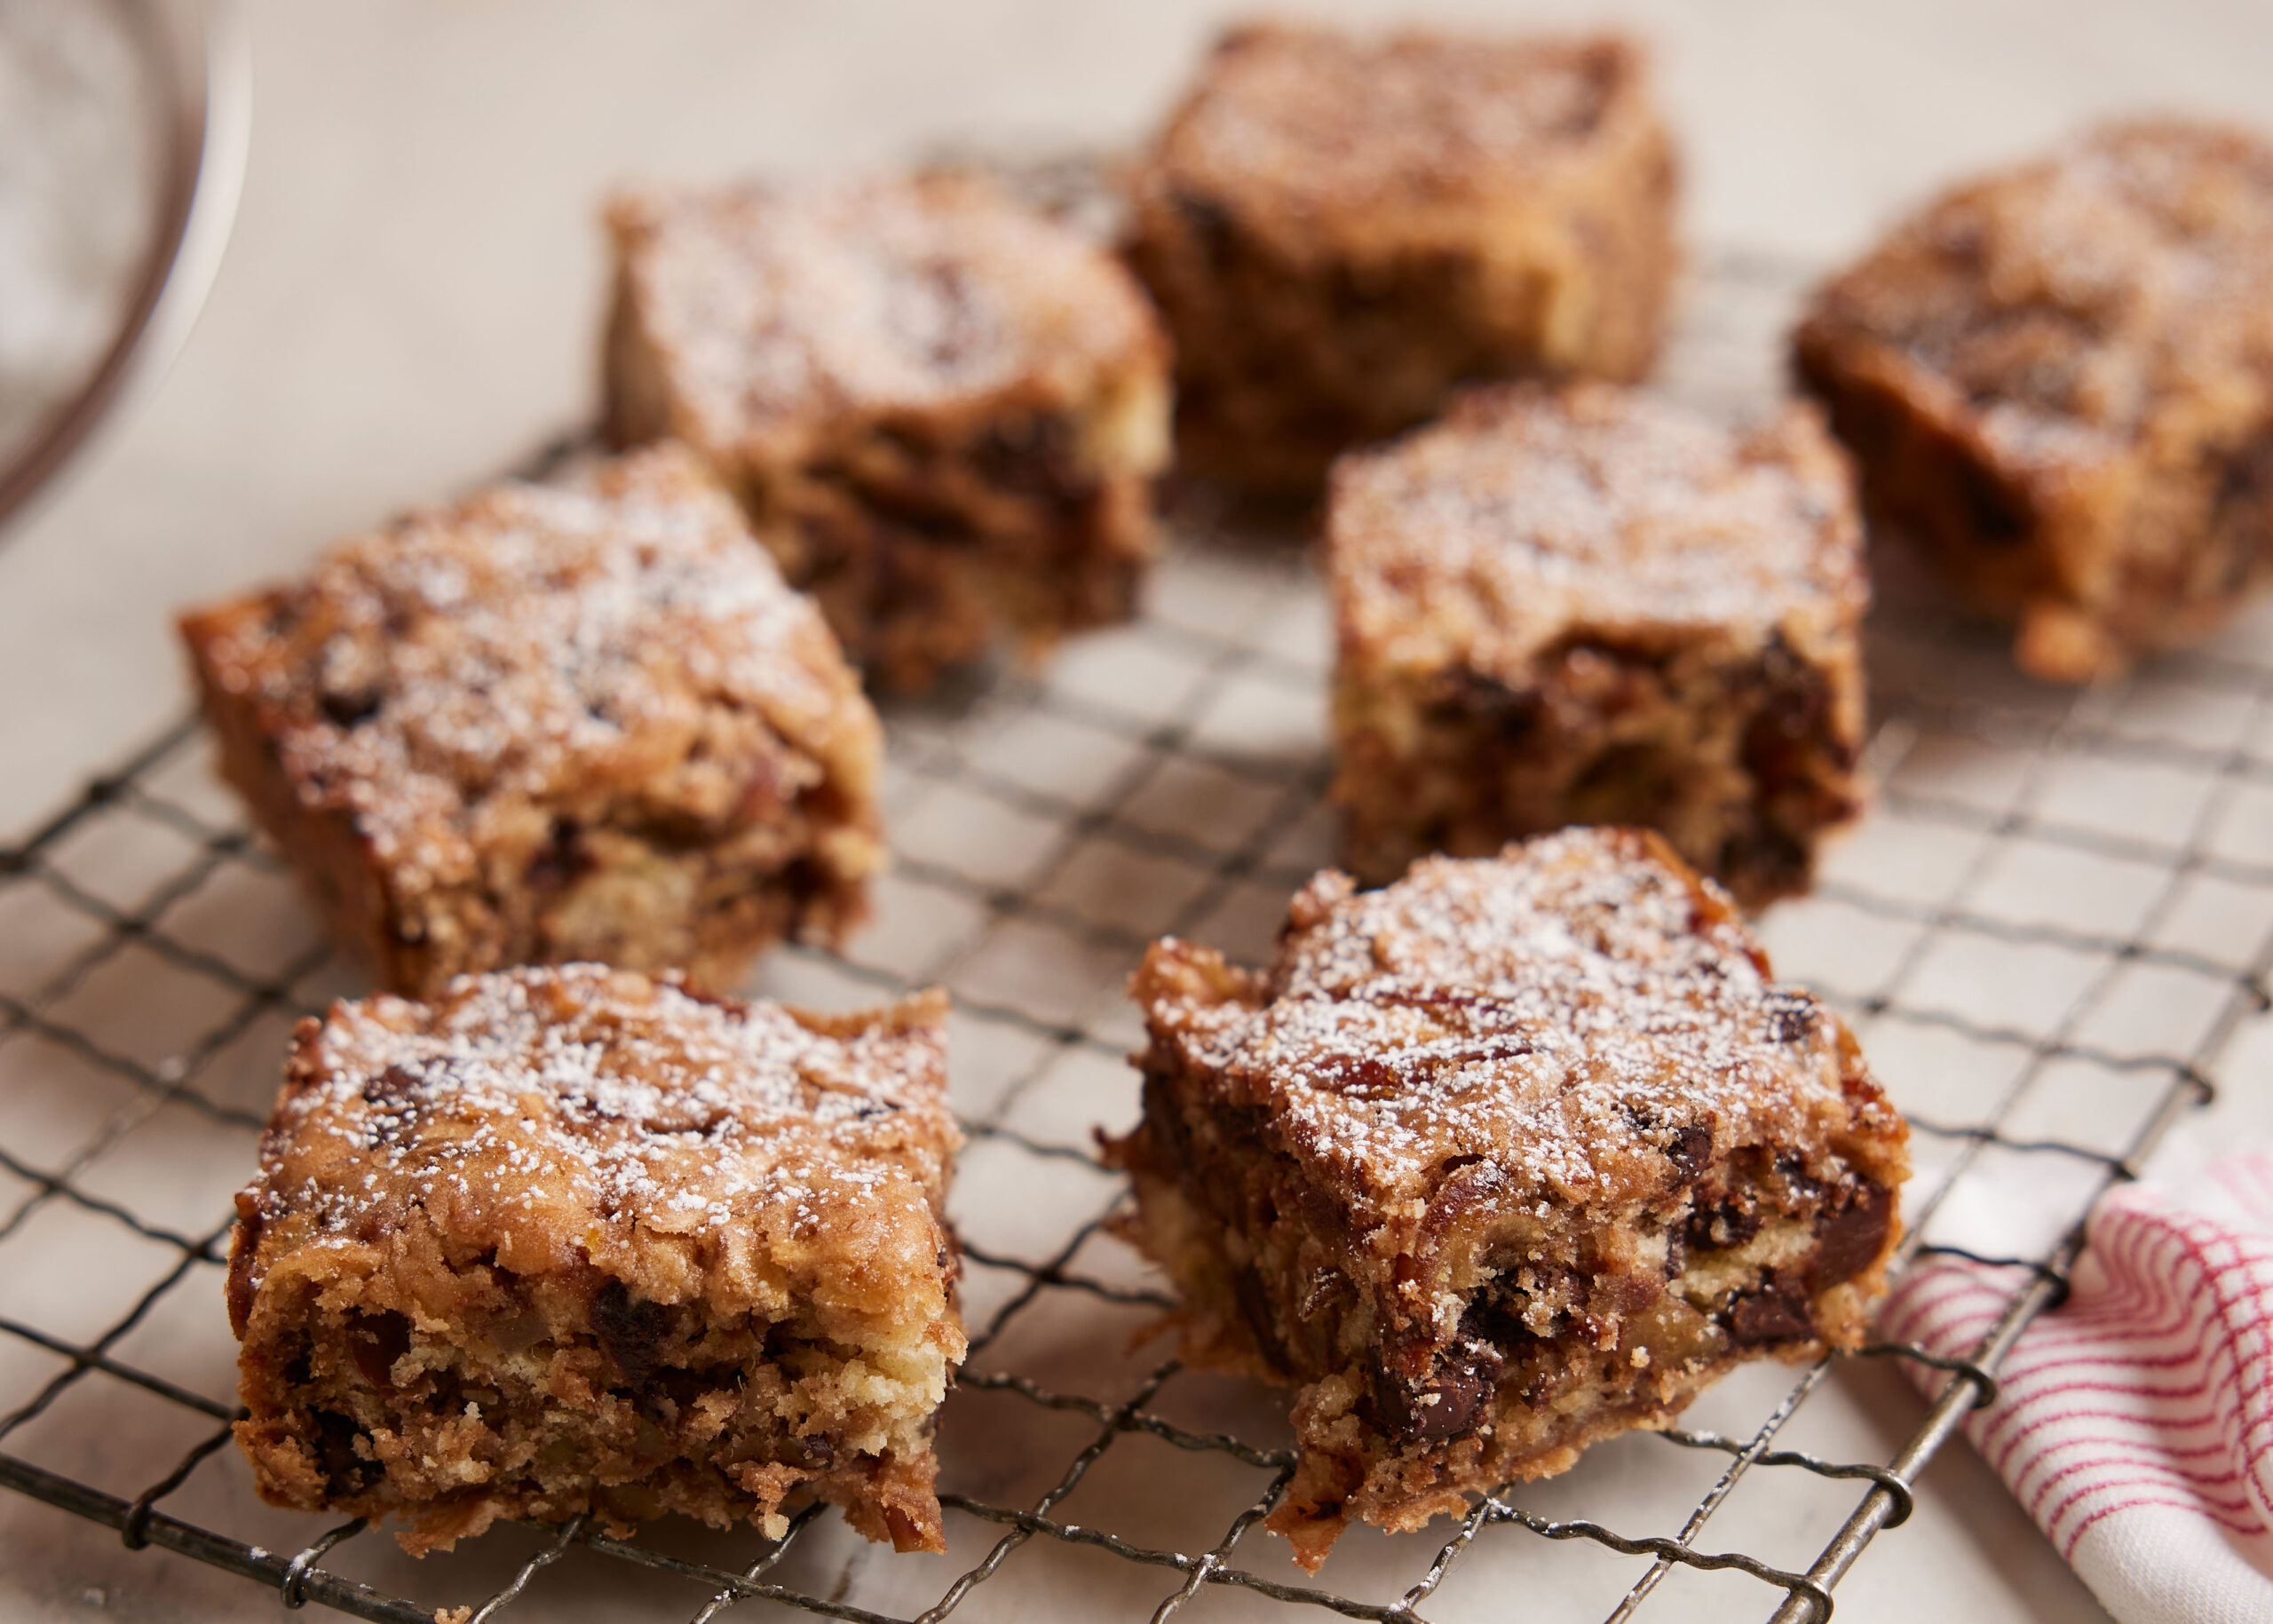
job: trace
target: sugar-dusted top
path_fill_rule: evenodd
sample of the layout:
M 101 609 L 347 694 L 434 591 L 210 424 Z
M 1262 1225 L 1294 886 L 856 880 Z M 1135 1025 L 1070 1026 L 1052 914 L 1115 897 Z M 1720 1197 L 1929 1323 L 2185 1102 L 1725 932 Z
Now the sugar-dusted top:
M 752 183 L 709 190 L 650 189 L 620 196 L 609 210 L 625 298 L 668 376 L 673 432 L 716 456 L 792 457 L 852 419 L 962 408 L 1016 390 L 1046 406 L 1071 404 L 1139 358 L 1151 366 L 1165 345 L 1150 306 L 1127 271 L 1089 237 L 1018 204 L 995 186 L 972 176 L 937 174 L 834 182 Z
M 1452 664 L 1520 683 L 1544 646 L 1572 636 L 1645 640 L 1656 632 L 1720 631 L 1754 643 L 1779 626 L 1805 647 L 1808 624 L 1851 625 L 1867 594 L 1858 523 L 1846 464 L 1810 408 L 1797 406 L 1742 438 L 1647 392 L 1590 382 L 1556 390 L 1537 385 L 1488 386 L 1461 396 L 1444 420 L 1382 450 L 1346 456 L 1334 471 L 1326 527 L 1328 564 L 1345 651 L 1363 646 L 1369 664 L 1435 670 Z
M 1668 1168 L 1746 1144 L 1772 1143 L 1800 1157 L 1900 1130 L 1838 1019 L 1808 993 L 1772 981 L 1766 959 L 1723 893 L 1689 871 L 1653 834 L 1575 828 L 1510 847 L 1496 860 L 1424 859 L 1392 886 L 1366 893 L 1329 870 L 1295 897 L 1275 963 L 1267 973 L 1228 971 L 1218 955 L 1172 940 L 1155 946 L 1136 981 L 1151 1034 L 1232 1107 L 1255 1111 L 1266 1141 L 1382 1222 L 1412 1218 L 1451 1168 L 1478 1160 L 1491 1164 L 1501 1198 L 1519 1210 L 1659 1196 L 1680 1183 Z
M 725 826 L 799 793 L 828 768 L 851 788 L 872 779 L 882 745 L 875 715 L 813 604 L 788 586 L 733 505 L 685 448 L 668 446 L 589 464 L 559 484 L 500 483 L 452 507 L 416 513 L 337 549 L 297 584 L 186 617 L 184 627 L 214 682 L 257 700 L 289 780 L 309 806 L 346 809 L 401 893 L 475 881 L 485 860 L 542 845 L 554 815 L 594 819 L 608 812 L 693 829 Z
M 2243 129 L 2167 119 L 2112 124 L 2089 131 L 2047 157 L 1952 189 L 1898 226 L 1878 249 L 1818 293 L 1801 343 L 1881 345 L 1921 375 L 1907 381 L 1930 406 L 1978 416 L 1980 432 L 2002 456 L 2023 466 L 2087 463 L 2142 437 L 2151 417 L 2273 393 L 2273 142 Z
M 1637 135 L 1659 140 L 1643 51 L 1617 36 L 1513 37 L 1413 30 L 1369 36 L 1316 25 L 1271 23 L 1236 28 L 1224 36 L 1160 138 L 1154 160 L 1162 182 L 1185 195 L 1238 209 L 1252 226 L 1266 217 L 1296 229 L 1304 217 L 1361 217 L 1380 209 L 1517 197 L 1592 161 L 1602 149 Z
M 432 1228 L 452 1263 L 494 1254 L 497 1266 L 521 1274 L 599 1272 L 654 1302 L 703 1300 L 717 1310 L 781 1315 L 797 1291 L 837 1275 L 944 1290 L 938 1210 L 958 1137 L 946 1102 L 944 995 L 925 994 L 889 1009 L 836 1018 L 697 997 L 672 983 L 591 964 L 462 977 L 431 1005 L 389 996 L 334 1004 L 323 1020 L 303 1022 L 249 1196 L 257 1215 L 249 1272 L 232 1291 L 245 1303 L 276 1261 L 303 1248 L 383 1248 L 413 1224 Z M 837 1289 L 848 1297 L 869 1289 L 846 1279 Z

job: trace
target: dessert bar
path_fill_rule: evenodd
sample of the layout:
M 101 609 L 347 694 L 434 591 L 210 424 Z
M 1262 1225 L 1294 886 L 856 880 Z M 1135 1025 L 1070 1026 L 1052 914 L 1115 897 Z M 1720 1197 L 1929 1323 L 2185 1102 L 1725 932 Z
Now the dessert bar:
M 1810 411 L 1799 407 L 1740 436 L 1635 390 L 1586 384 L 1487 386 L 1461 397 L 1443 422 L 1336 467 L 1325 535 L 1339 635 L 1333 703 L 1339 764 L 1334 795 L 1346 814 L 1343 862 L 1366 882 L 1387 881 L 1422 853 L 1488 854 L 1508 839 L 1580 823 L 1646 825 L 1752 907 L 1808 887 L 1819 839 L 1858 811 L 1865 707 L 1858 637 L 1869 592 L 1845 461 Z
M 467 977 L 430 1005 L 383 995 L 301 1023 L 255 1183 L 240 1195 L 227 1287 L 247 1414 L 235 1429 L 265 1499 L 295 1509 L 403 1521 L 407 1549 L 445 1548 L 504 1517 L 557 1521 L 588 1513 L 614 1530 L 667 1511 L 786 1533 L 785 1506 L 807 1494 L 840 1503 L 859 1532 L 904 1550 L 942 1549 L 931 1423 L 965 1345 L 954 1300 L 959 1257 L 941 1215 L 950 1161 L 960 1140 L 946 1105 L 944 995 L 925 994 L 888 1009 L 836 1017 L 708 1000 L 636 973 L 582 965 Z
M 1822 288 L 1794 341 L 1800 376 L 1830 405 L 1834 428 L 1857 455 L 1872 515 L 1918 543 L 1976 606 L 2017 622 L 2017 662 L 2039 678 L 2073 682 L 2115 675 L 2148 653 L 2201 639 L 2273 573 L 2273 144 L 2237 129 L 2166 121 L 2103 127 L 2042 159 L 1956 187 L 1902 224 L 1862 261 Z
M 1005 631 L 1034 654 L 1067 632 L 1125 619 L 1157 543 L 1151 485 L 1168 458 L 1168 353 L 1155 316 L 1130 275 L 1102 248 L 971 176 L 939 176 L 627 194 L 609 212 L 619 270 L 605 354 L 609 429 L 622 442 L 673 435 L 700 450 L 733 487 L 793 583 L 815 594 L 847 650 L 879 686 L 919 690 L 981 655 Z
M 1465 1495 L 1567 1470 L 1588 1444 L 1634 1427 L 1666 1425 L 1700 1388 L 1744 1359 L 1802 1359 L 1858 1343 L 1897 1239 L 1907 1137 L 1840 1020 L 1807 993 L 1778 983 L 1730 903 L 1645 831 L 1588 829 L 1540 837 L 1490 860 L 1426 859 L 1394 886 L 1366 893 L 1329 870 L 1295 897 L 1273 964 L 1254 971 L 1174 939 L 1152 948 L 1133 986 L 1147 1023 L 1142 1125 L 1108 1150 L 1133 1176 L 1138 1213 L 1129 1232 L 1180 1287 L 1184 1357 L 1294 1387 L 1298 1470 L 1270 1522 L 1314 1569 L 1351 1518 L 1400 1531 L 1465 1509 Z
M 1275 24 L 1239 28 L 1224 36 L 1148 154 L 1134 168 L 1129 257 L 1159 300 L 1176 344 L 1177 435 L 1183 458 L 1203 473 L 1264 491 L 1311 496 L 1337 451 L 1422 422 L 1461 380 L 1521 376 L 1640 377 L 1656 355 L 1677 257 L 1674 239 L 1675 165 L 1640 48 L 1619 37 L 1518 37 L 1409 31 L 1369 37 L 1319 27 Z
M 814 606 L 785 584 L 728 498 L 684 449 L 664 448 L 583 467 L 557 485 L 499 484 L 451 507 L 414 514 L 337 550 L 298 582 L 189 614 L 182 622 L 224 772 L 303 881 L 336 939 L 396 992 L 432 994 L 455 975 L 521 963 L 598 960 L 643 969 L 681 967 L 702 985 L 731 986 L 760 946 L 787 935 L 833 940 L 863 915 L 866 878 L 883 862 L 877 802 L 882 735 L 874 712 Z

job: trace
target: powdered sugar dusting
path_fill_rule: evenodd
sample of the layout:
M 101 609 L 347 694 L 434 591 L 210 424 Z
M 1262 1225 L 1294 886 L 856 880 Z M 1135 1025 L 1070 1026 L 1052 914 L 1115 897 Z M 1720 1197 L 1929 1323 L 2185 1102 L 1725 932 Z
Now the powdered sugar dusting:
M 697 822 L 725 820 L 747 795 L 752 769 L 779 779 L 818 778 L 823 762 L 875 735 L 874 717 L 812 603 L 788 587 L 732 503 L 683 448 L 664 448 L 594 465 L 561 486 L 503 483 L 452 508 L 416 514 L 335 551 L 303 583 L 220 619 L 226 630 L 201 651 L 226 688 L 256 693 L 271 711 L 282 765 L 306 803 L 348 808 L 400 893 L 415 893 L 474 876 L 483 852 L 526 848 L 542 841 L 548 818 L 627 780 L 654 804 Z M 787 780 L 762 787 L 777 796 L 804 787 Z
M 716 456 L 761 445 L 786 455 L 832 419 L 956 406 L 1018 385 L 1073 400 L 1159 341 L 1149 309 L 1124 269 L 1080 234 L 1020 208 L 994 187 L 970 178 L 936 176 L 823 184 L 754 184 L 708 192 L 653 190 L 621 198 L 611 212 L 630 305 L 669 374 L 680 434 Z
M 1163 155 L 1180 180 L 1298 216 L 1305 210 L 1515 190 L 1555 166 L 1590 161 L 1590 143 L 1613 99 L 1636 93 L 1641 64 L 1632 49 L 1613 39 L 1500 39 L 1409 31 L 1372 40 L 1327 28 L 1287 25 L 1244 28 L 1228 37 L 1169 132 Z
M 1755 639 L 1788 615 L 1850 619 L 1865 596 L 1857 519 L 1838 460 L 1813 415 L 1799 408 L 1746 441 L 1655 397 L 1599 384 L 1556 392 L 1533 386 L 1479 390 L 1462 399 L 1445 421 L 1382 451 L 1345 459 L 1334 480 L 1327 536 L 1346 632 L 1383 644 L 1390 661 L 1436 665 L 1455 659 L 1474 670 L 1520 678 L 1544 644 L 1582 628 L 1643 635 L 1659 630 L 1750 631 Z
M 1651 837 L 1621 830 L 1576 829 L 1535 840 L 1495 860 L 1427 859 L 1387 890 L 1356 894 L 1345 875 L 1324 875 L 1296 899 L 1276 964 L 1251 998 L 1156 998 L 1148 1010 L 1156 1041 L 1165 1037 L 1194 1066 L 1216 1073 L 1232 1103 L 1263 1109 L 1274 1143 L 1382 1208 L 1429 1193 L 1454 1158 L 1485 1159 L 1501 1172 L 1509 1200 L 1540 1207 L 1662 1180 L 1667 1156 L 1684 1134 L 1702 1130 L 1718 1143 L 1820 1143 L 1821 1134 L 1792 1132 L 1796 1117 L 1847 1120 L 1838 1023 L 1809 994 L 1777 984 L 1727 900 L 1666 859 Z
M 322 1237 L 367 1240 L 416 1208 L 468 1243 L 598 1257 L 610 1247 L 650 1246 L 661 1237 L 715 1247 L 749 1240 L 759 1221 L 775 1236 L 820 1245 L 851 1240 L 867 1219 L 890 1221 L 938 1204 L 957 1136 L 946 1105 L 942 1000 L 859 1022 L 820 1023 L 770 1002 L 743 1005 L 698 998 L 673 984 L 590 964 L 463 978 L 431 1007 L 388 996 L 335 1006 L 320 1030 L 305 1037 L 264 1146 L 260 1209 L 271 1222 L 291 1215 Z
M 2273 345 L 2273 147 L 2252 131 L 2169 119 L 2114 124 L 2090 132 L 2047 158 L 1956 187 L 1904 224 L 1870 257 L 1825 289 L 1810 324 L 1823 337 L 1869 337 L 1891 345 L 1933 379 L 1933 397 L 1978 416 L 1981 432 L 2001 458 L 2052 471 L 2101 463 L 2136 444 L 2152 444 L 2156 458 L 2174 455 L 2150 433 L 2158 418 L 2168 422 L 2173 442 L 2201 433 L 2205 401 L 2252 424 L 2261 416 Z

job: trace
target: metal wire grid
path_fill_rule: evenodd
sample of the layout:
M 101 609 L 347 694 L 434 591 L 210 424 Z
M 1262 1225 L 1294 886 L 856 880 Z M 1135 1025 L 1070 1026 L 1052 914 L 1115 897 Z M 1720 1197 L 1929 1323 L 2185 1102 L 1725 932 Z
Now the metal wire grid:
M 493 1588 L 444 1598 L 480 1620 L 529 1611 L 546 1570 L 566 1557 L 673 1578 L 699 1621 L 755 1600 L 866 1624 L 997 1610 L 977 1596 L 1034 1539 L 1160 1571 L 1154 1620 L 1221 1592 L 1369 1620 L 1415 1620 L 1452 1604 L 1446 1588 L 1507 1525 L 1637 1559 L 1608 1616 L 1629 1619 L 1675 1571 L 1750 1574 L 1777 1619 L 1827 1618 L 1833 1588 L 1875 1533 L 1908 1516 L 1919 1471 L 1995 1382 L 1995 1368 L 2025 1324 L 2063 1292 L 2090 1200 L 2132 1171 L 2181 1113 L 2208 1097 L 2215 1058 L 2266 999 L 2273 954 L 2273 860 L 2245 833 L 2273 792 L 2273 665 L 2245 654 L 2171 661 L 2140 682 L 2071 697 L 2024 687 L 2007 675 L 1998 638 L 1927 610 L 1883 606 L 1873 624 L 1881 808 L 1815 899 L 1771 917 L 1790 973 L 1810 974 L 1807 944 L 1867 939 L 1890 945 L 1854 985 L 1829 986 L 1876 1054 L 1918 1039 L 2002 1069 L 1966 1113 L 1935 1114 L 1882 1058 L 1927 1166 L 1908 1196 L 1909 1255 L 1943 1249 L 2016 1264 L 2010 1309 L 1968 1360 L 1938 1360 L 1905 1346 L 1865 1351 L 1950 1373 L 1917 1430 L 1889 1462 L 1827 1459 L 1778 1443 L 1836 1361 L 1802 1369 L 1745 1432 L 1679 1430 L 1612 1445 L 1727 1460 L 1670 1533 L 1621 1533 L 1612 1519 L 1543 1515 L 1534 1489 L 1482 1498 L 1410 1580 L 1374 1601 L 1269 1576 L 1277 1557 L 1246 1542 L 1290 1480 L 1292 1452 L 1181 1419 L 1170 1394 L 1200 1380 L 1169 1360 L 1113 1380 L 1119 1335 L 1164 1300 L 1097 1237 L 1117 1194 L 1097 1172 L 1065 1073 L 1118 1069 L 1130 1034 L 1117 981 L 1157 930 L 1252 944 L 1323 852 L 1323 755 L 1313 733 L 1272 721 L 1316 709 L 1321 671 L 1316 591 L 1298 553 L 1186 535 L 1165 567 L 1156 609 L 1136 627 L 1073 652 L 1050 679 L 1001 678 L 952 707 L 892 718 L 891 806 L 902 853 L 876 929 L 843 958 L 796 948 L 776 957 L 770 987 L 840 999 L 937 982 L 957 994 L 959 1042 L 986 1037 L 955 1080 L 971 1142 L 962 1187 L 1043 1185 L 1057 1241 L 1029 1249 L 1030 1223 L 971 1235 L 971 1351 L 942 1447 L 950 1524 L 986 1546 L 915 1612 L 887 1611 L 800 1557 L 834 1522 L 806 1511 L 781 1541 L 687 1556 L 665 1536 L 619 1541 L 580 1522 L 547 1533 Z M 282 1023 L 348 983 L 302 927 L 255 954 L 229 943 L 226 921 L 285 904 L 276 863 L 202 782 L 194 723 L 185 719 L 0 858 L 0 942 L 63 943 L 0 958 L 0 1094 L 116 1088 L 89 1132 L 30 1145 L 0 1126 L 0 1346 L 46 1359 L 48 1372 L 0 1417 L 0 1481 L 121 1533 L 273 1586 L 287 1607 L 316 1602 L 371 1620 L 432 1619 L 436 1604 L 344 1571 L 374 1541 L 356 1522 L 286 1553 L 166 1508 L 197 1482 L 244 1470 L 226 1441 L 234 1409 L 210 1364 L 170 1363 L 166 1338 L 137 1337 L 179 1300 L 218 1299 L 225 1215 L 186 1222 L 106 1168 L 133 1141 L 197 1121 L 242 1147 L 226 1178 L 248 1169 Z M 1211 1544 L 1155 1542 L 1068 1513 L 1099 1463 L 1141 1438 L 1247 1474 L 1241 1505 Z M 41 1462 L 27 1444 L 80 1392 L 108 1382 L 195 1425 L 170 1466 L 120 1492 Z M 53 1214 L 132 1238 L 147 1265 L 121 1308 L 89 1327 L 21 1307 L 17 1241 Z M 1710 1547 L 1707 1525 L 1762 1469 L 1865 1485 L 1846 1520 L 1805 1571 Z M 1797 281 L 1794 267 L 1753 256 L 1714 261 L 1671 375 L 1696 398 L 1751 399 L 1731 359 Z M 954 1410 L 981 1396 L 1073 1425 L 1080 1444 L 1038 1493 L 958 1489 Z M 2074 1172 L 2039 1244 L 1992 1250 L 1997 1229 L 1944 1224 L 1953 1197 L 2013 1185 L 2016 1165 L 2053 1163 Z M 2008 904 L 2000 875 L 2047 863 L 2130 875 L 2131 914 L 2119 926 Z M 2009 1020 L 1999 969 L 1984 1010 L 1944 995 L 1972 964 L 2016 965 L 2047 955 L 2075 971 L 2049 994 L 2031 976 Z M 2153 978 L 2148 1003 L 2196 1010 L 2138 1044 L 2095 1036 L 2136 976 Z M 1049 1319 L 1074 1327 L 1073 1357 L 1035 1357 L 1021 1328 Z M 204 996 L 195 1020 L 136 989 L 156 975 Z M 2172 792 L 2134 818 L 2119 787 L 2151 780 Z M 429 1560 L 422 1579 L 481 1571 L 465 1556 Z M 1053 1169 L 1088 1182 L 1071 1208 L 1054 1193 Z M 863 1580 L 927 1560 L 883 1557 L 859 1570 Z M 1241 1430 L 1271 1402 L 1249 1397 Z

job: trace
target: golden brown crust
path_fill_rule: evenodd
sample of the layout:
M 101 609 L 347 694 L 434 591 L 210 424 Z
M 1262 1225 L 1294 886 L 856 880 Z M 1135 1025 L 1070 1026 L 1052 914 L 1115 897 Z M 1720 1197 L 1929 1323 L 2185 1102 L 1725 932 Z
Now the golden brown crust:
M 699 998 L 669 983 L 586 964 L 463 978 L 431 1006 L 388 997 L 337 1005 L 300 1027 L 256 1180 L 240 1197 L 228 1288 L 249 1416 L 237 1429 L 264 1495 L 281 1504 L 407 1519 L 407 1546 L 446 1545 L 502 1516 L 559 1519 L 589 1510 L 618 1525 L 663 1510 L 776 1527 L 787 1496 L 806 1491 L 843 1502 L 861 1531 L 907 1548 L 940 1548 L 928 1426 L 964 1343 L 954 1305 L 954 1250 L 942 1217 L 948 1165 L 959 1141 L 946 1100 L 944 996 L 928 994 L 886 1010 L 835 1018 Z
M 945 174 L 822 184 L 751 184 L 705 191 L 654 189 L 622 195 L 608 213 L 619 271 L 605 355 L 611 432 L 622 442 L 673 435 L 699 449 L 733 486 L 793 582 L 815 592 L 849 651 L 887 686 L 922 688 L 946 667 L 973 660 L 1005 628 L 1037 648 L 1065 631 L 1126 616 L 1138 576 L 1156 549 L 1149 484 L 1166 459 L 1167 346 L 1150 306 L 1124 268 L 1079 234 L 1024 209 L 978 178 Z
M 1823 287 L 1794 339 L 1800 376 L 1832 405 L 1835 426 L 1857 454 L 1872 509 L 1925 545 L 1977 605 L 2020 622 L 2016 654 L 2024 669 L 2051 680 L 2079 680 L 2117 673 L 2142 654 L 2201 637 L 2273 568 L 2273 144 L 2241 130 L 2178 120 L 2107 125 L 2042 159 L 1955 187 L 1897 227 L 1867 257 Z
M 1273 1525 L 1314 1567 L 1350 1517 L 1408 1529 L 1505 1480 L 1564 1470 L 1592 1438 L 1671 1419 L 1697 1390 L 1741 1358 L 1806 1358 L 1858 1342 L 1899 1235 L 1894 1193 L 1907 1175 L 1906 1135 L 1838 1018 L 1806 993 L 1778 984 L 1727 899 L 1643 831 L 1572 830 L 1477 860 L 1428 860 L 1387 890 L 1359 893 L 1345 875 L 1323 874 L 1295 898 L 1271 970 L 1238 971 L 1211 952 L 1169 939 L 1152 949 L 1133 988 L 1146 1014 L 1145 1121 L 1113 1153 L 1132 1172 L 1140 1210 L 1132 1232 L 1184 1289 L 1186 1357 L 1295 1384 L 1302 1466 Z
M 400 992 L 436 991 L 455 975 L 519 962 L 596 958 L 647 969 L 682 965 L 706 985 L 731 984 L 760 945 L 788 933 L 833 939 L 860 916 L 865 878 L 883 862 L 876 793 L 882 732 L 820 618 L 752 544 L 737 511 L 685 449 L 665 447 L 583 468 L 561 485 L 500 484 L 450 508 L 415 514 L 337 550 L 300 582 L 185 615 L 182 625 L 228 776 L 301 875 L 338 939 Z
M 1429 850 L 1482 855 L 1509 839 L 1576 823 L 1647 823 L 1753 907 L 1807 886 L 1818 838 L 1857 813 L 1865 717 L 1858 635 L 1869 593 L 1848 467 L 1811 409 L 1795 406 L 1740 437 L 1638 391 L 1585 384 L 1487 387 L 1461 396 L 1441 423 L 1336 465 L 1325 528 L 1337 622 L 1335 797 L 1348 812 L 1345 860 L 1364 879 L 1386 880 Z
M 1640 47 L 1615 36 L 1525 38 L 1407 30 L 1368 38 L 1321 27 L 1275 24 L 1237 28 L 1222 41 L 1132 178 L 1131 259 L 1160 300 L 1178 343 L 1179 437 L 1186 457 L 1215 476 L 1269 488 L 1312 490 L 1335 451 L 1418 423 L 1461 379 L 1527 374 L 1639 377 L 1655 357 L 1677 257 L 1672 235 L 1675 169 Z

